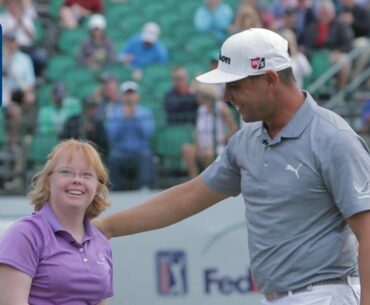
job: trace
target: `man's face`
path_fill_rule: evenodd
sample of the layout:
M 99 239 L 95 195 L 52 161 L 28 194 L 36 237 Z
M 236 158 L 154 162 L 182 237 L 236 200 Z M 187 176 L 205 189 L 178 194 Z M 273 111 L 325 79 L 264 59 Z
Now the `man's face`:
M 227 101 L 231 102 L 236 108 L 242 117 L 243 121 L 248 122 L 254 122 L 268 119 L 272 112 L 272 108 L 273 104 L 270 104 L 267 87 L 268 86 L 267 81 L 264 75 L 256 76 L 248 77 L 244 79 L 226 84 L 224 97 L 226 102 Z
M 334 20 L 335 16 L 335 12 L 331 6 L 324 4 L 322 4 L 319 8 L 318 14 L 318 18 L 319 20 L 320 21 L 327 24 Z
M 139 98 L 139 93 L 133 90 L 127 90 L 123 95 L 123 99 L 124 103 L 132 105 L 134 105 L 138 102 Z
M 18 15 L 21 11 L 21 1 L 19 0 L 9 0 L 5 2 L 7 3 L 6 4 L 7 8 L 12 15 Z
M 186 71 L 182 70 L 178 70 L 173 73 L 172 77 L 175 89 L 176 88 L 182 88 L 188 84 L 188 77 Z
M 118 89 L 118 85 L 116 81 L 114 80 L 109 80 L 104 83 L 103 86 L 104 95 L 110 98 L 111 99 L 115 99 L 117 96 Z

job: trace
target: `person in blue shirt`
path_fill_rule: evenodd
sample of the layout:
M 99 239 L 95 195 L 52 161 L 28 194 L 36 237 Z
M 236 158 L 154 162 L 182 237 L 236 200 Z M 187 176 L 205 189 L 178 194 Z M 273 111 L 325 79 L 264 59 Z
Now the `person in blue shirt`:
M 137 71 L 139 71 L 146 66 L 151 64 L 160 63 L 167 63 L 168 59 L 168 51 L 165 45 L 159 40 L 160 34 L 160 28 L 158 24 L 154 22 L 149 22 L 144 25 L 141 33 L 135 34 L 129 38 L 127 42 L 123 46 L 119 52 L 117 57 L 120 62 L 130 65 L 134 68 L 134 79 L 141 79 L 141 73 Z
M 155 129 L 155 123 L 152 112 L 145 107 L 138 105 L 139 99 L 139 87 L 137 83 L 132 81 L 123 82 L 119 90 L 123 101 L 117 105 L 115 110 L 110 118 L 106 122 L 106 128 L 110 150 L 108 156 L 107 165 L 110 173 L 112 185 L 112 190 L 116 191 L 129 188 L 127 185 L 122 185 L 124 174 L 130 173 L 133 168 L 135 179 L 133 189 L 153 188 L 153 158 L 150 146 L 151 137 Z
M 208 1 L 196 9 L 193 20 L 195 29 L 200 32 L 208 32 L 213 34 L 217 39 L 222 40 L 226 37 L 227 31 L 233 20 L 234 15 L 232 7 L 228 4 L 224 3 L 220 0 L 206 0 Z

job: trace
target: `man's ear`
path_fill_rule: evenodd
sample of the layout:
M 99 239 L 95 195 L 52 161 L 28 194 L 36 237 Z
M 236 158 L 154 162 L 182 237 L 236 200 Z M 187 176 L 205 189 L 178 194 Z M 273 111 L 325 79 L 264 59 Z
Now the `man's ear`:
M 265 73 L 266 83 L 267 81 L 268 86 L 272 86 L 270 85 L 276 86 L 277 83 L 279 78 L 277 72 L 276 72 L 272 70 L 267 70 Z

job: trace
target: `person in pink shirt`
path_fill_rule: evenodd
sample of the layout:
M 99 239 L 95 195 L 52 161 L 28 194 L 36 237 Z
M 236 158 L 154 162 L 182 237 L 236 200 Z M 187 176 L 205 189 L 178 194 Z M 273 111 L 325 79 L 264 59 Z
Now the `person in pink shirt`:
M 90 143 L 76 140 L 68 140 L 58 144 L 50 154 L 43 169 L 34 176 L 28 196 L 36 211 L 31 215 L 20 219 L 10 227 L 0 240 L 0 305 L 22 304 L 37 305 L 62 304 L 85 305 L 107 305 L 106 299 L 113 295 L 112 251 L 108 241 L 95 227 L 90 224 L 90 219 L 100 214 L 109 204 L 107 197 L 108 174 L 97 151 Z

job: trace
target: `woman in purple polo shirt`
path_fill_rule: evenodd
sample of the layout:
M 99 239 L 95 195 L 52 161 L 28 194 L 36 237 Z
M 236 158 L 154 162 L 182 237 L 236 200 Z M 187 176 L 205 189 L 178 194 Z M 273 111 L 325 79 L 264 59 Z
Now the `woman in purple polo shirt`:
M 109 204 L 107 197 L 108 174 L 95 148 L 90 143 L 74 140 L 68 140 L 57 145 L 50 155 L 44 167 L 34 178 L 28 195 L 36 211 L 30 216 L 25 217 L 16 222 L 4 235 L 0 240 L 0 305 L 27 304 L 34 305 L 65 304 L 76 305 L 89 304 L 102 305 L 107 304 L 106 299 L 113 295 L 112 260 L 111 248 L 107 239 L 96 229 L 90 223 L 90 219 L 100 214 Z

